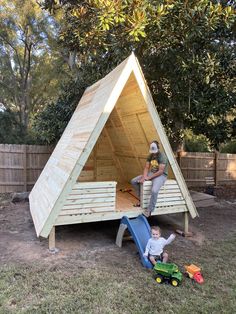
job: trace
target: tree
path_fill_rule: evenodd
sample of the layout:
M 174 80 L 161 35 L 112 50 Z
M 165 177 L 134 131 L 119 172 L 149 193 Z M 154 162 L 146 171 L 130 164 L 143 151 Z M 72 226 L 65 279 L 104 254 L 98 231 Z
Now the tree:
M 42 110 L 37 113 L 34 118 L 32 127 L 32 131 L 37 141 L 43 144 L 55 144 L 60 138 L 78 103 L 78 102 L 87 86 L 91 85 L 93 82 L 98 80 L 100 74 L 97 67 L 95 69 L 93 65 L 87 65 L 82 68 L 78 71 L 79 75 L 79 79 L 70 81 L 61 89 L 60 94 L 57 100 L 49 104 Z
M 0 102 L 8 109 L 12 112 L 14 112 L 19 124 L 27 130 L 30 116 L 34 114 L 48 102 L 56 98 L 58 91 L 59 80 L 65 76 L 65 63 L 60 53 L 55 51 L 56 43 L 56 32 L 57 26 L 54 20 L 44 12 L 40 8 L 33 0 L 15 0 L 10 2 L 6 0 L 2 0 L 0 6 Z
M 161 0 L 157 1 L 137 0 L 96 0 L 80 1 L 46 0 L 41 2 L 44 7 L 52 12 L 61 11 L 64 17 L 61 25 L 60 38 L 61 42 L 77 55 L 77 66 L 82 68 L 84 64 L 98 64 L 101 76 L 105 74 L 108 70 L 134 50 L 143 66 L 145 76 L 151 89 L 154 99 L 175 149 L 181 139 L 183 129 L 190 128 L 198 134 L 203 133 L 210 139 L 213 146 L 218 149 L 219 144 L 230 136 L 232 130 L 228 118 L 236 104 L 235 77 L 235 12 L 234 3 L 230 1 L 187 0 Z
M 27 135 L 24 128 L 19 122 L 15 113 L 8 109 L 4 111 L 0 111 L 0 143 L 7 144 L 20 144 L 25 142 Z

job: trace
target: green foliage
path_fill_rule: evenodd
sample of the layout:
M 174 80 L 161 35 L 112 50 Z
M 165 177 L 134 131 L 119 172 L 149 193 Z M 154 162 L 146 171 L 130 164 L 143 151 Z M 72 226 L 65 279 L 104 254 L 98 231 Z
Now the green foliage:
M 2 0 L 0 4 L 0 101 L 5 107 L 17 113 L 16 117 L 21 125 L 27 130 L 32 115 L 43 107 L 46 103 L 56 99 L 58 92 L 58 81 L 64 79 L 66 75 L 65 67 L 65 63 L 61 55 L 56 42 L 57 26 L 53 18 L 41 10 L 38 4 L 33 0 L 15 0 L 10 2 L 6 0 Z
M 82 95 L 84 89 L 81 85 L 73 81 L 66 86 L 65 86 L 59 97 L 57 101 L 48 105 L 34 117 L 32 128 L 33 133 L 38 141 L 42 144 L 55 144 L 60 138 L 78 103 L 78 102 Z
M 220 147 L 220 151 L 221 153 L 225 153 L 236 154 L 236 140 L 229 142 L 221 146 Z
M 228 117 L 236 105 L 236 98 L 235 79 L 236 75 L 235 58 L 235 45 L 236 15 L 234 5 L 230 2 L 224 1 L 194 0 L 190 1 L 176 0 L 145 1 L 137 0 L 118 0 L 62 1 L 46 0 L 40 2 L 52 12 L 60 12 L 63 17 L 61 21 L 60 40 L 63 45 L 76 53 L 79 61 L 77 65 L 81 68 L 88 64 L 98 66 L 100 77 L 122 60 L 133 50 L 138 57 L 149 85 L 159 113 L 173 142 L 181 141 L 183 129 L 190 128 L 197 134 L 203 134 L 209 138 L 213 147 L 218 148 L 219 144 L 231 137 L 232 127 Z
M 210 144 L 208 139 L 203 135 L 196 135 L 190 130 L 185 130 L 184 133 L 184 151 L 189 152 L 209 152 L 210 150 Z
M 0 111 L 0 143 L 5 144 L 21 144 L 25 143 L 28 144 L 32 144 L 34 143 L 34 139 L 28 134 L 25 128 L 19 121 L 18 114 L 13 112 L 9 109 L 8 109 L 4 111 Z
M 78 79 L 74 80 L 68 81 L 65 85 L 61 86 L 61 90 L 58 99 L 54 102 L 51 103 L 42 110 L 37 113 L 34 117 L 32 127 L 32 131 L 37 140 L 42 144 L 55 144 L 60 138 L 76 107 L 86 88 L 91 85 L 99 79 L 103 70 L 104 73 L 104 69 L 102 69 L 102 60 L 97 64 L 91 63 L 85 66 L 78 70 Z M 108 73 L 111 69 L 112 63 L 106 70 Z

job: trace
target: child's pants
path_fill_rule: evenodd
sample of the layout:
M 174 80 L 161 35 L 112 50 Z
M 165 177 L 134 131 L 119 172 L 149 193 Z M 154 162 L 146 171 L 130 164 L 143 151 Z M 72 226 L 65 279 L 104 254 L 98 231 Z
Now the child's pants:
M 163 175 L 156 177 L 151 180 L 152 182 L 152 186 L 150 202 L 149 201 L 148 211 L 150 212 L 154 211 L 157 200 L 158 195 L 160 188 L 164 185 L 166 180 L 167 180 L 167 176 L 163 174 Z M 131 180 L 131 183 L 138 197 L 140 198 L 140 185 L 139 180 L 141 180 L 142 176 L 143 175 L 139 175 Z M 154 173 L 152 173 L 147 174 L 150 175 Z

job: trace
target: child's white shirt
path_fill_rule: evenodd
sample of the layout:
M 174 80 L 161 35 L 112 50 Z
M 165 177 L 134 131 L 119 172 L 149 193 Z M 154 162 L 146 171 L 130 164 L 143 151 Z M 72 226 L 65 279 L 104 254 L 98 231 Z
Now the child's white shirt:
M 147 254 L 154 255 L 159 255 L 164 252 L 163 251 L 164 247 L 169 244 L 175 239 L 175 235 L 173 234 L 171 234 L 168 239 L 161 237 L 157 239 L 150 238 L 147 243 L 144 255 L 147 256 L 149 255 Z

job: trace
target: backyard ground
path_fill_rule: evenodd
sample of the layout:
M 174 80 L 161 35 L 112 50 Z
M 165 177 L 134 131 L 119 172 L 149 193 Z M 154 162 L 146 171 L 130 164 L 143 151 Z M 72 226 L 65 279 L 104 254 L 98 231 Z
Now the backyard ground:
M 143 268 L 140 263 L 136 248 L 132 240 L 124 241 L 122 249 L 115 245 L 116 234 L 119 226 L 119 221 L 114 221 L 57 227 L 56 232 L 56 244 L 59 250 L 58 254 L 53 254 L 48 251 L 48 243 L 46 239 L 39 240 L 36 236 L 27 202 L 11 203 L 9 194 L 0 194 L 0 313 L 133 313 L 205 313 L 233 313 L 236 305 L 236 250 L 235 246 L 236 238 L 236 188 L 218 188 L 216 201 L 214 206 L 205 208 L 198 208 L 200 217 L 190 221 L 190 229 L 193 233 L 193 237 L 187 238 L 177 236 L 176 240 L 168 247 L 170 262 L 175 262 L 183 272 L 185 264 L 193 263 L 202 267 L 205 283 L 201 286 L 186 278 L 180 287 L 174 288 L 166 284 L 160 285 L 156 284 L 152 276 L 152 271 Z M 161 227 L 163 236 L 167 237 L 174 229 L 181 228 L 182 215 L 170 215 L 150 218 L 150 224 L 157 224 Z

